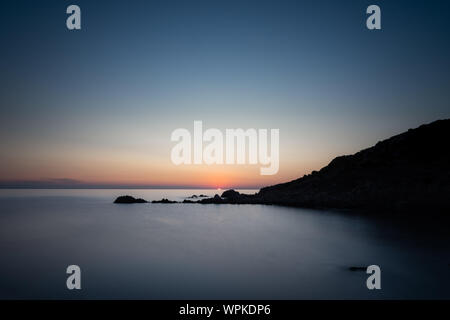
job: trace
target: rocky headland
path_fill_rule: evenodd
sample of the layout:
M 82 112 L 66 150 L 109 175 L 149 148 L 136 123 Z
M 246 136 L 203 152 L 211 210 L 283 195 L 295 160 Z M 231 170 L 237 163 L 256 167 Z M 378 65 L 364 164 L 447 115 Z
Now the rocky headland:
M 292 181 L 262 188 L 256 195 L 242 194 L 234 190 L 228 190 L 211 198 L 205 198 L 198 200 L 184 200 L 183 203 L 215 204 L 263 204 L 319 208 L 406 210 L 420 210 L 425 209 L 450 210 L 450 150 L 447 140 L 450 135 L 450 118 L 427 124 L 379 142 L 374 146 L 350 155 L 336 157 L 326 167 Z M 175 203 L 164 198 L 160 203 Z M 133 203 L 131 202 L 118 202 L 120 196 L 114 203 Z M 146 202 L 142 198 L 135 201 Z

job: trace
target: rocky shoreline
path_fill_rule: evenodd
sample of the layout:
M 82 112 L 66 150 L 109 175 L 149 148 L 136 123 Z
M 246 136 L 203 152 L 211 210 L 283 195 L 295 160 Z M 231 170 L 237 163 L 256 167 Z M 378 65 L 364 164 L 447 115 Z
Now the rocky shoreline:
M 264 204 L 260 202 L 259 203 L 257 198 L 253 195 L 242 194 L 236 191 L 231 189 L 231 190 L 224 191 L 220 197 L 217 193 L 214 197 L 201 196 L 202 200 L 188 200 L 193 197 L 188 197 L 182 201 L 173 201 L 166 198 L 159 200 L 147 201 L 143 199 L 139 198 L 135 198 L 129 195 L 123 196 L 119 196 L 113 203 L 120 204 L 147 203 L 154 203 L 173 204 L 177 203 L 206 204 Z M 199 196 L 194 198 L 200 198 Z
M 450 148 L 440 143 L 444 137 L 450 136 L 450 118 L 427 124 L 379 142 L 374 146 L 351 155 L 341 156 L 334 159 L 325 167 L 293 181 L 263 188 L 256 195 L 242 194 L 234 190 L 228 190 L 211 198 L 202 198 L 196 201 L 194 196 L 181 202 L 164 199 L 151 203 L 186 203 L 209 204 L 255 204 L 276 205 L 317 208 L 357 209 L 401 211 L 418 211 L 422 210 L 446 212 L 450 212 Z M 143 203 L 148 201 L 125 196 L 116 199 L 115 203 Z

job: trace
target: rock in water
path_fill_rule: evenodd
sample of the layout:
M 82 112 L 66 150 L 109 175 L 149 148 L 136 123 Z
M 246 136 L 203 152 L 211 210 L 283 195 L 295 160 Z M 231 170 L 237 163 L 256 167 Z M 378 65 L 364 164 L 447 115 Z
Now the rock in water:
M 201 200 L 197 203 L 206 204 L 220 204 L 225 203 L 221 197 L 217 194 L 212 198 L 209 198 Z
M 160 203 L 167 204 L 178 203 L 177 201 L 173 201 L 166 199 L 168 198 L 164 198 L 160 200 L 153 200 L 152 203 Z
M 232 189 L 231 189 L 222 193 L 221 197 L 230 200 L 237 200 L 239 198 L 240 194 L 240 193 Z
M 114 203 L 119 204 L 124 204 L 141 203 L 147 203 L 147 201 L 141 198 L 135 198 L 131 196 L 127 195 L 123 196 L 119 196 L 114 202 Z

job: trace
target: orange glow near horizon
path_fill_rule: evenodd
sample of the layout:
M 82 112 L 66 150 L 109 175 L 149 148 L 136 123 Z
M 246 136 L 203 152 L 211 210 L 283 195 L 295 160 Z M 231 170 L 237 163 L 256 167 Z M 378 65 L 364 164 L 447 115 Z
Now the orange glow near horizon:
M 140 187 L 147 186 L 176 187 L 196 187 L 216 189 L 239 188 L 258 188 L 288 181 L 295 179 L 308 172 L 308 168 L 303 172 L 296 170 L 294 166 L 280 167 L 280 171 L 276 175 L 270 176 L 263 176 L 259 174 L 259 165 L 183 165 L 177 166 L 155 161 L 150 165 L 142 161 L 124 161 L 118 159 L 106 158 L 107 160 L 68 162 L 49 162 L 45 165 L 39 161 L 30 164 L 19 172 L 12 170 L 7 171 L 2 170 L 1 181 L 41 181 L 65 179 L 73 180 L 78 183 L 96 185 L 123 185 Z
M 71 180 L 75 183 L 88 185 L 152 187 L 188 187 L 217 189 L 238 188 L 258 188 L 285 182 L 293 180 L 320 168 L 327 164 L 333 157 L 332 152 L 322 153 L 316 148 L 296 148 L 297 140 L 293 146 L 286 143 L 280 151 L 280 165 L 278 173 L 274 175 L 260 175 L 261 165 L 205 165 L 174 165 L 170 159 L 170 144 L 160 144 L 159 139 L 154 145 L 145 148 L 140 145 L 132 148 L 127 145 L 113 148 L 104 146 L 88 147 L 81 145 L 76 147 L 59 145 L 53 145 L 46 148 L 33 146 L 26 148 L 18 149 L 2 155 L 0 170 L 0 182 L 17 181 L 23 181 L 44 182 L 50 180 Z

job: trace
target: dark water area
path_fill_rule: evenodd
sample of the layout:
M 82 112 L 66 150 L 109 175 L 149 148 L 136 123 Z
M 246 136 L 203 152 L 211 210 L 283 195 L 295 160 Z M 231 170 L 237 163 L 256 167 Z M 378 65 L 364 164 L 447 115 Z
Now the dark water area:
M 385 299 L 450 298 L 450 237 L 447 221 L 439 222 L 425 218 L 431 213 L 423 212 L 423 218 L 402 216 L 391 219 L 385 214 L 381 218 L 343 212 L 258 205 L 141 204 L 124 205 L 112 204 L 115 197 L 126 194 L 151 200 L 166 198 L 180 200 L 193 194 L 215 195 L 216 190 L 0 190 L 0 298 L 5 299 L 61 299 L 308 299 Z M 366 284 L 367 274 L 362 270 L 350 271 L 350 266 L 363 267 L 374 264 L 381 267 L 381 290 L 368 290 Z M 81 290 L 67 290 L 66 285 L 66 267 L 73 264 L 81 267 Z

